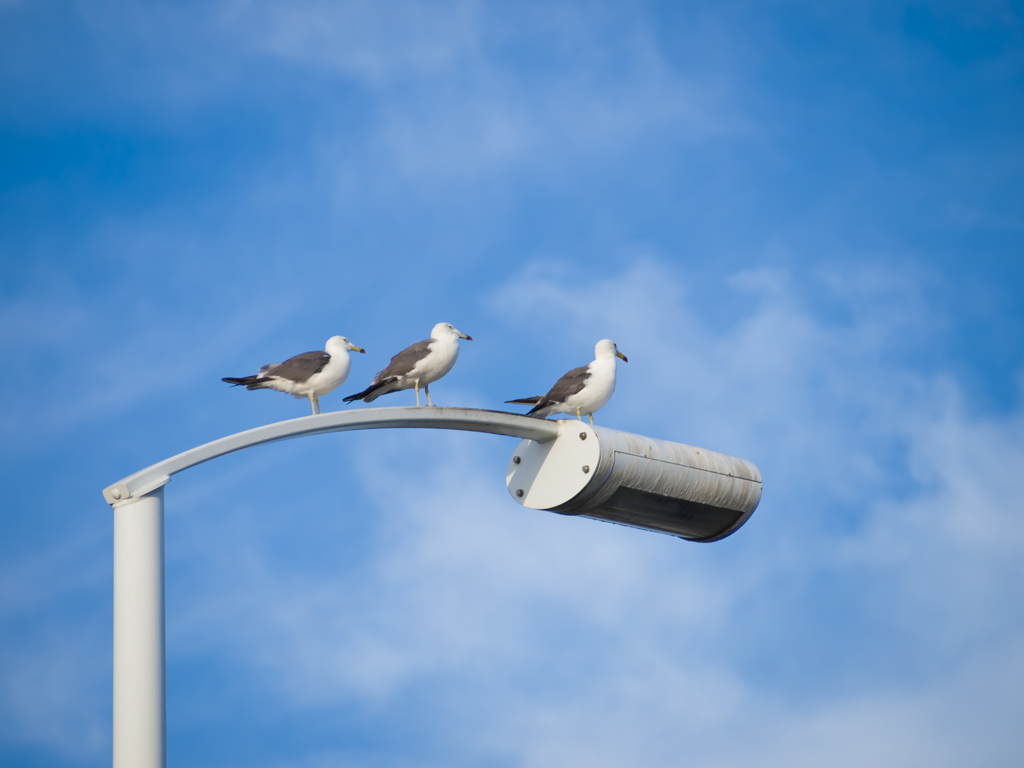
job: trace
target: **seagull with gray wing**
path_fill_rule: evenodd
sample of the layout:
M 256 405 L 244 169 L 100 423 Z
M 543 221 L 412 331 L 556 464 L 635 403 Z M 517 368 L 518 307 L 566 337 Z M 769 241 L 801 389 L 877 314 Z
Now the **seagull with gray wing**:
M 587 414 L 593 425 L 593 414 L 609 401 L 614 391 L 616 378 L 616 357 L 628 362 L 626 356 L 619 352 L 615 343 L 608 339 L 602 339 L 595 347 L 595 360 L 586 366 L 573 369 L 561 377 L 546 395 L 505 401 L 516 404 L 529 404 L 535 406 L 527 413 L 542 418 L 554 413 L 576 414 L 580 421 L 582 414 Z
M 415 343 L 393 357 L 388 365 L 376 375 L 368 388 L 361 392 L 344 398 L 345 402 L 360 400 L 371 402 L 381 395 L 414 387 L 418 407 L 420 403 L 419 388 L 424 389 L 429 405 L 432 406 L 428 385 L 447 374 L 455 364 L 459 353 L 459 338 L 472 341 L 472 337 L 459 331 L 452 324 L 443 322 L 435 325 L 429 339 Z
M 270 389 L 291 394 L 296 398 L 309 397 L 314 415 L 320 413 L 319 397 L 332 392 L 347 379 L 351 365 L 349 351 L 356 351 L 365 354 L 365 350 L 352 344 L 346 337 L 334 336 L 326 342 L 325 351 L 307 352 L 294 356 L 281 363 L 273 363 L 262 366 L 257 374 L 243 377 L 225 377 L 223 381 L 233 385 L 241 385 L 250 390 Z

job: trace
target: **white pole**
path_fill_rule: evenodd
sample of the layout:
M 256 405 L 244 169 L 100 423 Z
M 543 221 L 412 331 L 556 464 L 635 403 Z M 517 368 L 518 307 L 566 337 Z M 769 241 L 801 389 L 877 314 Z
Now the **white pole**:
M 127 504 L 114 507 L 113 757 L 113 768 L 165 768 L 164 576 L 163 547 L 163 491 L 161 487 Z

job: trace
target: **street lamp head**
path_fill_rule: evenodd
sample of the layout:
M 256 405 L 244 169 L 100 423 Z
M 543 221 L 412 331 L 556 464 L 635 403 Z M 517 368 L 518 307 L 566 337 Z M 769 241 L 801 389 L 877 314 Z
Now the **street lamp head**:
M 557 421 L 558 435 L 552 440 L 525 439 L 516 449 L 507 467 L 506 484 L 515 501 L 524 507 L 593 518 L 629 526 L 671 534 L 692 541 L 715 541 L 729 535 L 742 526 L 758 506 L 762 490 L 762 478 L 756 466 L 742 459 L 700 448 L 589 425 L 571 419 Z

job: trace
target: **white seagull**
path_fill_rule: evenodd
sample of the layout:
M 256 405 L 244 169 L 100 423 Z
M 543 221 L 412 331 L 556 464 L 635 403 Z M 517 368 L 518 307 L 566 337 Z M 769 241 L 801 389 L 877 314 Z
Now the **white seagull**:
M 586 366 L 573 369 L 561 377 L 546 395 L 505 401 L 509 403 L 535 405 L 527 414 L 542 417 L 555 413 L 576 414 L 581 421 L 581 414 L 587 414 L 593 425 L 593 414 L 609 401 L 615 389 L 616 373 L 616 357 L 628 362 L 626 356 L 619 352 L 615 343 L 608 339 L 603 339 L 595 345 L 595 360 Z
M 281 363 L 273 363 L 262 366 L 256 375 L 235 378 L 227 377 L 221 380 L 233 385 L 242 385 L 251 390 L 267 388 L 291 394 L 296 398 L 310 398 L 314 416 L 320 412 L 319 397 L 332 392 L 347 379 L 351 367 L 350 350 L 366 354 L 365 350 L 352 344 L 346 337 L 333 336 L 326 342 L 325 351 L 311 351 L 294 356 Z
M 472 337 L 458 330 L 452 324 L 443 322 L 435 325 L 429 339 L 415 343 L 393 357 L 387 367 L 377 373 L 369 387 L 361 392 L 344 398 L 345 402 L 360 400 L 371 402 L 381 395 L 411 388 L 416 390 L 417 407 L 420 403 L 419 390 L 421 386 L 425 391 L 429 405 L 433 406 L 429 393 L 429 385 L 447 374 L 455 364 L 459 353 L 459 338 L 472 341 Z

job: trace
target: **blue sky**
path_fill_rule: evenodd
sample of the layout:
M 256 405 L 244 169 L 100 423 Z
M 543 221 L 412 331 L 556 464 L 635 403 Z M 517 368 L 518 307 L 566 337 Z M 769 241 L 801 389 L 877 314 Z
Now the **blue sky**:
M 757 462 L 766 481 L 762 505 L 741 532 L 712 546 L 519 508 L 502 485 L 511 439 L 416 431 L 337 435 L 267 446 L 190 470 L 167 486 L 168 755 L 171 764 L 202 766 L 802 766 L 1016 766 L 1024 749 L 1024 500 L 1019 483 L 1024 460 L 1024 8 L 1018 3 L 624 3 L 337 2 L 0 2 L 0 346 L 5 364 L 0 415 L 0 764 L 97 767 L 110 761 L 112 515 L 99 490 L 127 474 L 182 450 L 262 423 L 306 415 L 309 405 L 273 393 L 237 391 L 219 381 L 345 335 L 369 351 L 323 408 L 334 411 L 397 351 L 444 319 L 470 334 L 457 366 L 431 393 L 440 404 L 487 407 L 540 391 L 608 336 L 631 358 L 597 423 L 739 455 Z M 410 405 L 409 392 L 376 403 Z

